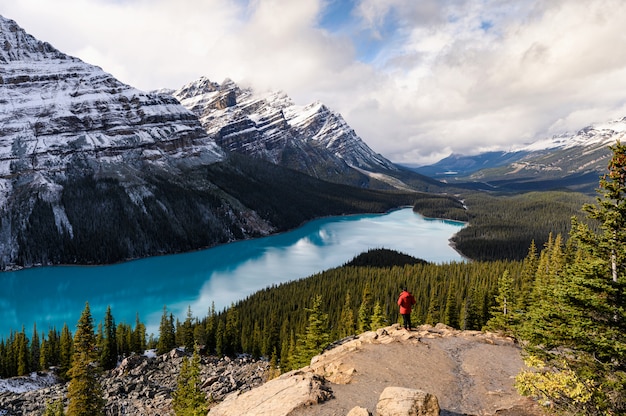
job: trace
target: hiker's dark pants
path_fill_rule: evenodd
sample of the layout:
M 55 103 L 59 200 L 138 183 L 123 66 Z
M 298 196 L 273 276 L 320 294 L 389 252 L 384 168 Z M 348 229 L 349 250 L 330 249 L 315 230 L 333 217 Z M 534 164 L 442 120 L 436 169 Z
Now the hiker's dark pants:
M 411 327 L 411 321 L 410 314 L 402 314 L 403 320 L 403 325 L 405 329 L 410 329 Z

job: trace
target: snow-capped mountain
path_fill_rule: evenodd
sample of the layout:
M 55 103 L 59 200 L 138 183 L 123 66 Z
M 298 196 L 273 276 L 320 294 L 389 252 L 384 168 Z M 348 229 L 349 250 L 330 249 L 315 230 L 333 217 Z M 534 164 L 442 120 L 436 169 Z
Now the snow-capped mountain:
M 6 194 L 11 188 L 11 178 L 16 175 L 41 184 L 56 182 L 54 177 L 63 174 L 68 164 L 77 158 L 88 159 L 90 164 L 97 164 L 97 170 L 125 159 L 134 158 L 138 162 L 147 162 L 165 165 L 184 156 L 187 162 L 192 157 L 202 158 L 203 163 L 223 159 L 223 154 L 217 145 L 207 137 L 194 115 L 168 95 L 147 94 L 120 82 L 99 68 L 63 54 L 47 43 L 41 42 L 24 32 L 14 21 L 0 17 L 0 40 L 4 46 L 0 53 L 2 84 L 0 99 L 0 174 L 4 196 L 0 196 L 0 206 L 6 202 Z
M 240 206 L 232 213 L 230 207 L 186 177 L 186 172 L 197 166 L 205 166 L 224 160 L 224 153 L 206 133 L 196 117 L 169 95 L 145 93 L 122 83 L 101 69 L 64 54 L 52 46 L 29 35 L 14 21 L 0 16 L 0 150 L 0 269 L 17 265 L 63 262 L 105 262 L 151 254 L 195 248 L 233 239 L 231 229 L 238 229 L 241 237 L 269 226 L 259 219 L 254 227 L 247 226 L 256 215 Z M 180 204 L 181 195 L 192 190 L 195 200 L 187 201 L 190 206 L 184 215 L 174 204 Z M 194 216 L 204 231 L 192 235 L 182 230 L 191 226 Z M 223 210 L 220 214 L 215 205 Z
M 368 181 L 388 173 L 396 173 L 400 170 L 393 163 L 371 150 L 340 115 L 319 102 L 303 106 L 296 105 L 284 92 L 258 93 L 248 88 L 241 88 L 229 79 L 221 84 L 202 78 L 171 93 L 184 105 L 197 115 L 208 134 L 224 149 L 264 159 L 276 164 L 298 170 L 321 179 L 366 187 Z
M 469 156 L 453 155 L 431 166 L 415 169 L 419 172 L 435 177 L 446 177 L 448 181 L 470 181 L 487 183 L 490 189 L 535 190 L 558 188 L 566 188 L 593 193 L 597 187 L 600 175 L 605 173 L 612 153 L 609 146 L 623 140 L 626 135 L 626 117 L 619 120 L 593 124 L 573 134 L 562 134 L 517 147 L 507 152 L 492 152 Z

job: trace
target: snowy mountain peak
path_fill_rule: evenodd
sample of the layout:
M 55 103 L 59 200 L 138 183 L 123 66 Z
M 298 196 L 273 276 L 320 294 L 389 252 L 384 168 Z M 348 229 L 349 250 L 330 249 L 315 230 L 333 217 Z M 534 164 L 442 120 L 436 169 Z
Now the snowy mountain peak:
M 598 146 L 608 146 L 615 143 L 618 140 L 622 141 L 626 133 L 626 117 L 620 119 L 595 123 L 583 128 L 575 133 L 564 133 L 547 138 L 541 139 L 529 144 L 514 148 L 513 151 L 539 151 L 551 149 L 569 149 L 577 147 Z
M 348 177 L 352 185 L 364 186 L 360 178 L 354 183 L 355 171 L 357 176 L 375 172 L 397 172 L 397 167 L 380 155 L 375 153 L 361 140 L 340 115 L 318 101 L 303 106 L 295 104 L 283 91 L 257 92 L 249 88 L 242 88 L 229 79 L 220 85 L 212 82 L 204 77 L 177 90 L 173 94 L 182 104 L 196 114 L 207 132 L 224 149 L 265 159 L 271 162 L 302 171 L 312 176 L 327 180 L 345 182 Z
M 3 46 L 0 50 L 0 61 L 6 63 L 13 61 L 40 61 L 46 59 L 77 59 L 68 57 L 57 50 L 48 43 L 39 41 L 27 33 L 14 21 L 0 16 L 0 42 Z
M 4 43 L 2 57 L 6 61 L 1 73 L 0 129 L 0 175 L 6 179 L 18 173 L 37 172 L 48 177 L 51 170 L 62 172 L 70 159 L 89 156 L 91 163 L 113 163 L 125 155 L 136 152 L 138 159 L 164 162 L 188 151 L 197 152 L 199 148 L 192 149 L 188 146 L 202 146 L 216 161 L 222 157 L 219 149 L 206 135 L 193 115 L 168 95 L 148 94 L 120 82 L 99 68 L 63 54 L 48 44 L 37 40 L 25 32 L 12 20 L 0 18 L 0 28 Z
M 1 65 L 0 72 L 0 211 L 15 216 L 9 219 L 5 216 L 0 218 L 0 266 L 13 262 L 18 254 L 19 236 L 39 200 L 45 200 L 54 216 L 54 222 L 59 231 L 74 236 L 74 230 L 61 198 L 68 181 L 84 178 L 111 179 L 135 192 L 130 198 L 138 203 L 151 194 L 149 189 L 130 189 L 141 184 L 140 176 L 147 165 L 154 170 L 176 173 L 183 166 L 212 163 L 223 159 L 224 154 L 214 141 L 209 138 L 195 116 L 169 95 L 143 92 L 122 83 L 100 68 L 64 54 L 47 43 L 39 41 L 27 33 L 12 20 L 0 16 Z

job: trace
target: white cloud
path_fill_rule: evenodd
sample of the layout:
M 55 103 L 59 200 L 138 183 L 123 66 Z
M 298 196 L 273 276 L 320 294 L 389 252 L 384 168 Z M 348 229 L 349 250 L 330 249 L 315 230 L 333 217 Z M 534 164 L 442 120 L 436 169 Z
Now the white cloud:
M 626 40 L 621 29 L 626 17 L 626 3 L 620 0 L 521 0 L 517 1 L 401 0 L 360 0 L 350 16 L 349 29 L 331 31 L 320 27 L 320 15 L 329 0 L 201 0 L 55 0 L 0 0 L 0 14 L 15 20 L 30 33 L 69 54 L 102 67 L 122 81 L 146 90 L 162 87 L 176 88 L 205 74 L 219 83 L 226 77 L 264 89 L 282 89 L 301 104 L 319 99 L 341 112 L 362 138 L 376 151 L 397 162 L 431 162 L 452 152 L 469 153 L 484 149 L 503 148 L 622 115 L 626 100 Z M 363 54 L 364 44 L 375 48 Z

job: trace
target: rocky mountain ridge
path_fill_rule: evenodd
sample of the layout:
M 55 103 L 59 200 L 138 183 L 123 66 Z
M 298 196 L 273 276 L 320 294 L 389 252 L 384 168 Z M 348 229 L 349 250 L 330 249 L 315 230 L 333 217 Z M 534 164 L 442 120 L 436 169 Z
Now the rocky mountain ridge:
M 320 102 L 316 102 L 303 106 L 297 105 L 282 91 L 259 93 L 250 88 L 241 88 L 231 80 L 225 80 L 221 85 L 206 78 L 201 78 L 170 93 L 198 117 L 208 135 L 225 150 L 244 154 L 300 171 L 317 178 L 362 187 L 371 187 L 370 182 L 379 182 L 378 187 L 409 187 L 393 176 L 399 173 L 399 167 L 370 149 L 341 116 Z
M 380 399 L 389 387 L 405 393 L 412 398 L 408 402 L 396 394 L 384 404 L 395 409 L 408 404 L 413 405 L 416 396 L 425 399 L 423 392 L 434 397 L 443 416 L 480 415 L 542 416 L 541 410 L 530 400 L 519 396 L 513 386 L 513 378 L 523 366 L 519 348 L 511 339 L 487 332 L 454 330 L 441 324 L 436 326 L 424 325 L 412 331 L 406 331 L 397 324 L 338 341 L 312 360 L 310 366 L 284 374 L 275 379 L 267 380 L 269 366 L 267 362 L 241 357 L 236 359 L 204 357 L 202 361 L 202 390 L 214 400 L 208 415 L 315 415 L 380 414 Z M 105 391 L 107 415 L 143 414 L 148 415 L 167 414 L 171 408 L 171 394 L 176 385 L 176 375 L 185 354 L 178 349 L 167 354 L 155 357 L 133 356 L 124 360 L 117 368 L 104 374 L 101 381 Z M 28 392 L 0 392 L 0 413 L 5 416 L 22 415 L 41 412 L 46 402 L 64 397 L 66 384 L 55 385 Z

